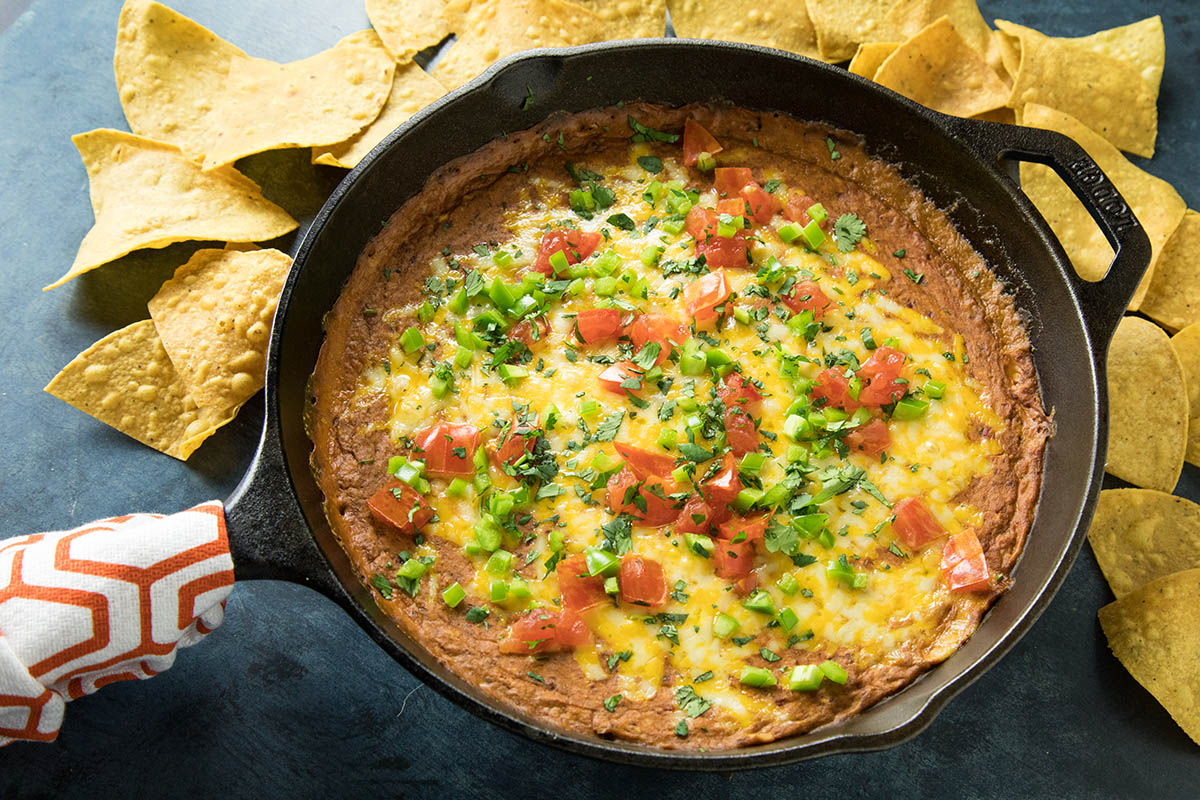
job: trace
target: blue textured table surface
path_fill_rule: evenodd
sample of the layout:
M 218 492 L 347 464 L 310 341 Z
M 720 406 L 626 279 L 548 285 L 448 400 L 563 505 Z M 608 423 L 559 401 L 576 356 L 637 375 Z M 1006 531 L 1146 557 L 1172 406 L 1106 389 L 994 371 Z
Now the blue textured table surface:
M 310 797 L 363 793 L 408 797 L 510 795 L 580 798 L 614 793 L 680 799 L 716 795 L 871 797 L 1197 797 L 1200 793 L 1200 751 L 1109 654 L 1095 612 L 1112 598 L 1087 547 L 1040 622 L 1001 663 L 957 697 L 921 736 L 896 748 L 726 776 L 660 772 L 606 764 L 553 751 L 491 727 L 427 689 L 379 649 L 334 605 L 305 588 L 271 581 L 239 585 L 230 600 L 226 623 L 201 645 L 181 652 L 176 667 L 151 681 L 116 684 L 68 706 L 65 727 L 55 744 L 16 744 L 0 751 L 0 798 L 279 796 Z M 228 494 L 248 464 L 262 420 L 258 398 L 184 464 L 151 451 L 41 392 L 60 367 L 102 335 L 147 316 L 146 301 L 196 246 L 189 244 L 135 254 L 44 295 L 39 288 L 64 272 L 92 221 L 85 173 L 69 136 L 98 127 L 125 128 L 111 69 L 119 0 L 0 0 L 0 121 L 0 292 L 11 310 L 0 316 L 0 427 L 6 443 L 0 456 L 0 537 L 77 525 L 91 519 L 132 511 L 171 511 Z M 1166 29 L 1167 63 L 1161 91 L 1158 153 L 1148 169 L 1172 181 L 1192 206 L 1200 203 L 1200 97 L 1194 88 L 1200 53 L 1200 7 L 1187 0 L 1107 0 L 1048 4 L 1027 0 L 983 0 L 985 16 L 1010 19 L 1058 35 L 1080 35 L 1161 12 Z M 176 0 L 174 6 L 255 55 L 285 62 L 310 55 L 368 24 L 358 0 Z M 298 218 L 309 219 L 343 172 L 308 165 L 307 153 L 288 151 L 250 158 L 239 166 Z M 1183 491 L 1200 497 L 1200 473 L 1188 465 Z

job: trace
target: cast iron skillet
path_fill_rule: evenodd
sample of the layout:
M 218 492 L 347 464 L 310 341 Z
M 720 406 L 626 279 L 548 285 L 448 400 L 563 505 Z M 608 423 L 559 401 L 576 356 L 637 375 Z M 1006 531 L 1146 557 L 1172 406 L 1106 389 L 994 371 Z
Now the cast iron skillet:
M 1073 141 L 1051 132 L 948 117 L 931 111 L 836 67 L 760 47 L 682 40 L 638 40 L 518 54 L 493 67 L 477 80 L 424 109 L 380 144 L 336 189 L 304 237 L 278 307 L 267 358 L 265 427 L 252 467 L 227 503 L 227 521 L 238 579 L 277 578 L 306 584 L 338 603 L 398 662 L 457 704 L 507 729 L 579 754 L 658 767 L 723 770 L 780 764 L 829 753 L 877 749 L 897 744 L 921 731 L 947 702 L 1000 658 L 1034 622 L 1063 581 L 1084 538 L 1101 480 L 1108 434 L 1104 368 L 1107 343 L 1150 259 L 1149 241 L 1129 209 L 1098 167 Z M 320 491 L 309 471 L 310 442 L 305 431 L 306 386 L 323 340 L 322 322 L 365 245 L 389 216 L 442 164 L 473 152 L 502 133 L 530 128 L 553 112 L 583 110 L 638 99 L 672 105 L 719 99 L 756 110 L 775 110 L 861 134 L 871 155 L 890 162 L 940 206 L 1007 284 L 1027 318 L 1045 406 L 1054 415 L 1055 433 L 1047 447 L 1041 501 L 1011 590 L 999 599 L 970 640 L 951 657 L 907 688 L 851 720 L 781 741 L 733 751 L 701 752 L 665 751 L 557 729 L 484 696 L 440 664 L 388 619 L 356 576 L 323 516 Z M 1007 158 L 1051 165 L 1083 201 L 1117 252 L 1111 271 L 1101 283 L 1086 283 L 1076 277 L 1055 237 L 1012 179 Z

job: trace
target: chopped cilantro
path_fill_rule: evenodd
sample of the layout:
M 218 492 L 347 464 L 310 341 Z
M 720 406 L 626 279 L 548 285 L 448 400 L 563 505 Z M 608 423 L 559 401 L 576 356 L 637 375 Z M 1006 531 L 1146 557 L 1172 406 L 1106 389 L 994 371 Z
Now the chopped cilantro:
M 600 422 L 593 437 L 593 441 L 601 442 L 614 440 L 619 431 L 625 415 L 625 411 L 621 410 L 607 417 Z
M 711 702 L 701 696 L 690 686 L 684 686 L 676 690 L 675 697 L 676 705 L 683 710 L 687 717 L 692 718 L 699 717 L 711 708 Z
M 618 704 L 622 701 L 623 697 L 621 694 L 615 694 L 605 699 L 602 703 L 607 712 L 614 712 Z
M 606 221 L 610 224 L 624 231 L 631 231 L 635 230 L 636 226 L 635 222 L 627 215 L 623 213 L 618 213 L 608 217 Z
M 839 251 L 845 253 L 852 251 L 857 244 L 865 235 L 867 230 L 864 222 L 852 212 L 841 215 L 834 224 L 834 232 L 837 239 Z
M 658 157 L 652 156 L 639 156 L 636 161 L 643 169 L 652 174 L 657 174 L 663 170 L 663 163 Z
M 482 606 L 474 606 L 466 612 L 465 618 L 469 622 L 476 624 L 482 623 L 490 614 L 490 610 Z
M 636 142 L 657 141 L 671 143 L 678 141 L 680 135 L 666 133 L 649 128 L 638 122 L 632 115 L 627 117 L 628 126 L 635 132 L 630 141 Z

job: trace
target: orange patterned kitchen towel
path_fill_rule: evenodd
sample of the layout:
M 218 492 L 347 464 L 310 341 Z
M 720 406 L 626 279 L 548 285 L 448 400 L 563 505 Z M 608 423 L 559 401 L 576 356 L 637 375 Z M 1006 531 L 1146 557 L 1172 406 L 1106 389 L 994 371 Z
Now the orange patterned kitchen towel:
M 117 681 L 152 677 L 173 665 L 177 648 L 197 642 L 221 623 L 234 578 L 221 502 L 213 501 L 173 515 L 137 514 L 98 521 L 67 531 L 34 534 L 0 541 L 0 746 L 16 739 L 52 741 L 57 737 L 67 702 Z

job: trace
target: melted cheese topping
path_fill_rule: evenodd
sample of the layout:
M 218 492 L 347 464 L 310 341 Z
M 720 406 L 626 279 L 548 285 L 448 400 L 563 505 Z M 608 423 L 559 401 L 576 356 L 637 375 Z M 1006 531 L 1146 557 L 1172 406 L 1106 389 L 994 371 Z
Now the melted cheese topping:
M 577 648 L 574 658 L 589 680 L 608 680 L 611 654 L 629 654 L 615 666 L 624 700 L 650 699 L 673 668 L 678 686 L 711 672 L 696 689 L 716 707 L 743 721 L 778 712 L 770 694 L 739 684 L 738 671 L 763 648 L 779 654 L 790 648 L 847 656 L 862 666 L 897 659 L 907 643 L 929 643 L 950 601 L 938 570 L 942 539 L 916 553 L 897 541 L 890 525 L 891 509 L 860 486 L 822 503 L 833 545 L 801 538 L 799 554 L 815 560 L 802 568 L 786 555 L 757 546 L 757 583 L 779 609 L 790 608 L 800 621 L 788 632 L 767 614 L 747 609 L 729 581 L 715 576 L 712 561 L 689 549 L 672 528 L 633 527 L 632 551 L 663 564 L 673 599 L 655 611 L 616 603 L 585 613 L 594 644 Z M 869 356 L 864 329 L 880 344 L 886 340 L 909 357 L 902 373 L 916 389 L 928 378 L 947 386 L 918 420 L 888 420 L 892 443 L 883 460 L 854 452 L 843 458 L 833 451 L 811 458 L 811 467 L 860 466 L 887 500 L 920 496 L 951 535 L 982 523 L 979 511 L 956 500 L 974 479 L 990 471 L 1000 424 L 981 388 L 965 371 L 962 340 L 885 295 L 879 285 L 890 278 L 865 237 L 851 253 L 840 252 L 832 236 L 815 252 L 769 233 L 787 222 L 779 215 L 769 225 L 752 230 L 751 257 L 758 268 L 776 257 L 790 275 L 810 275 L 836 304 L 822 318 L 824 328 L 811 342 L 791 330 L 775 312 L 744 325 L 733 317 L 731 308 L 763 306 L 755 270 L 726 270 L 735 296 L 718 328 L 709 332 L 748 376 L 762 382 L 761 442 L 771 454 L 760 474 L 765 488 L 786 476 L 784 415 L 797 396 L 790 379 L 780 375 L 780 352 L 797 357 L 801 376 L 815 380 L 830 355 L 846 349 L 864 362 Z M 545 433 L 558 464 L 560 493 L 529 504 L 532 521 L 515 563 L 531 558 L 539 571 L 528 583 L 530 597 L 490 604 L 494 619 L 561 602 L 556 575 L 542 565 L 552 554 L 550 533 L 560 532 L 568 554 L 604 544 L 600 526 L 611 521 L 603 488 L 593 491 L 584 476 L 599 454 L 620 461 L 611 441 L 594 441 L 598 422 L 624 411 L 616 441 L 677 457 L 657 443 L 661 428 L 675 428 L 685 442 L 682 403 L 707 401 L 714 375 L 683 376 L 673 361 L 662 366 L 672 382 L 665 392 L 646 387 L 644 409 L 598 386 L 599 360 L 629 358 L 628 345 L 584 346 L 571 335 L 575 312 L 609 304 L 595 293 L 596 277 L 587 276 L 580 292 L 548 303 L 549 341 L 535 348 L 526 378 L 506 384 L 480 351 L 467 369 L 454 368 L 454 391 L 437 400 L 428 382 L 435 362 L 454 360 L 454 323 L 467 324 L 490 305 L 480 293 L 463 316 L 450 311 L 443 296 L 431 319 L 420 326 L 426 342 L 439 343 L 436 360 L 425 350 L 406 355 L 398 339 L 382 362 L 363 372 L 360 389 L 364 401 L 387 397 L 389 434 L 398 443 L 437 420 L 472 423 L 490 439 L 518 408 L 545 423 L 547 409 L 557 408 L 557 423 Z M 636 162 L 649 146 L 630 145 L 626 164 L 601 168 L 602 184 L 615 194 L 614 204 L 587 221 L 571 213 L 566 202 L 573 183 L 551 177 L 531 178 L 504 220 L 508 236 L 501 242 L 432 259 L 429 270 L 444 285 L 461 286 L 469 271 L 512 283 L 531 267 L 544 231 L 569 225 L 606 235 L 584 267 L 609 250 L 619 255 L 626 281 L 611 300 L 626 309 L 664 313 L 688 324 L 681 290 L 698 275 L 663 268 L 695 261 L 697 244 L 685 233 L 671 235 L 663 227 L 671 212 L 643 197 L 651 180 L 688 182 L 686 170 L 670 161 L 653 177 Z M 482 500 L 472 490 L 459 499 L 446 495 L 446 481 L 433 480 L 428 497 L 438 516 L 424 533 L 470 547 Z M 824 570 L 841 556 L 869 577 L 865 588 L 853 589 Z M 487 599 L 493 576 L 483 569 L 488 554 L 473 555 L 478 571 L 467 595 Z M 741 627 L 729 640 L 713 636 L 712 621 L 719 612 L 735 618 Z M 497 490 L 514 489 L 518 483 L 493 466 L 487 469 Z M 640 257 L 649 244 L 664 248 L 659 265 L 644 267 Z M 636 226 L 628 233 L 605 220 L 616 214 L 626 214 Z M 786 595 L 777 584 L 788 573 L 801 589 Z M 415 306 L 387 311 L 403 321 L 416 318 Z M 584 400 L 597 402 L 599 411 L 581 420 L 579 410 Z M 500 269 L 492 258 L 498 250 L 514 256 L 512 264 Z M 715 190 L 700 191 L 698 204 L 715 207 Z M 821 487 L 813 472 L 806 490 L 814 495 Z M 645 296 L 627 289 L 644 280 Z M 903 558 L 879 558 L 890 548 Z M 673 615 L 665 625 L 658 611 Z

